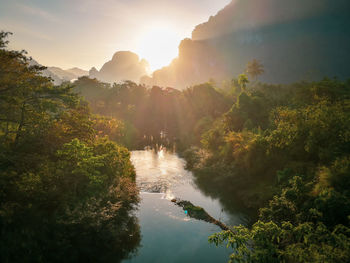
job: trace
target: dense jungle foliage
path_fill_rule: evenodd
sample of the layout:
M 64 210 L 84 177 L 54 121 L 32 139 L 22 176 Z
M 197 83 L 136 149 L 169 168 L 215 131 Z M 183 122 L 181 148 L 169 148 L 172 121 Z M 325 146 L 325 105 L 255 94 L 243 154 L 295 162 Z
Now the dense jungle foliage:
M 180 153 L 187 160 L 187 168 L 193 171 L 198 185 L 206 194 L 219 199 L 228 211 L 238 205 L 251 209 L 253 222 L 247 226 L 238 226 L 210 237 L 209 241 L 218 245 L 225 243 L 232 248 L 231 262 L 350 262 L 350 82 L 327 78 L 317 82 L 305 81 L 287 85 L 261 84 L 256 78 L 265 71 L 256 59 L 248 65 L 246 73 L 218 85 L 214 80 L 187 88 L 181 91 L 172 88 L 148 87 L 128 81 L 111 85 L 86 77 L 79 78 L 73 85 L 67 83 L 54 88 L 49 79 L 41 76 L 39 67 L 29 67 L 24 53 L 6 50 L 5 33 L 2 33 L 0 55 L 0 185 L 0 197 L 1 256 L 3 262 L 30 261 L 42 262 L 53 261 L 63 257 L 69 262 L 86 255 L 86 262 L 123 258 L 136 249 L 140 238 L 137 222 L 130 212 L 138 201 L 134 171 L 129 159 L 129 152 L 114 142 L 131 149 L 138 149 L 150 145 L 163 145 Z M 84 237 L 77 239 L 77 233 Z
M 31 60 L 27 58 L 24 51 L 20 52 L 8 50 L 6 38 L 9 34 L 1 31 L 0 36 L 0 234 L 0 262 L 116 262 L 121 261 L 137 248 L 140 240 L 139 224 L 132 212 L 139 199 L 135 181 L 135 175 L 128 150 L 109 140 L 100 128 L 110 126 L 108 120 L 91 114 L 86 102 L 74 93 L 71 86 L 53 86 L 50 80 L 40 74 L 42 67 L 28 65 Z M 113 127 L 118 131 L 118 125 Z
M 154 144 L 161 144 L 171 147 L 175 144 L 182 150 L 186 149 L 190 145 L 200 143 L 202 133 L 209 128 L 212 122 L 219 117 L 230 108 L 230 99 L 226 97 L 217 90 L 214 89 L 210 83 L 206 83 L 192 87 L 183 91 L 171 88 L 162 88 L 155 86 L 151 88 L 128 81 L 123 83 L 116 83 L 112 85 L 102 83 L 95 79 L 91 79 L 87 77 L 81 77 L 74 83 L 75 91 L 82 95 L 88 102 L 93 112 L 107 117 L 111 119 L 121 120 L 122 134 L 120 138 L 120 142 L 129 148 L 135 149 Z
M 247 205 L 259 210 L 258 220 L 249 228 L 240 226 L 210 237 L 210 241 L 217 244 L 225 242 L 235 250 L 231 257 L 231 262 L 348 262 L 350 258 L 350 170 L 349 166 L 350 138 L 350 82 L 345 83 L 334 79 L 325 79 L 319 82 L 302 82 L 285 87 L 257 84 L 239 93 L 231 109 L 220 118 L 211 129 L 202 136 L 202 146 L 205 150 L 205 155 L 195 150 L 194 155 L 201 161 L 192 164 L 199 181 L 208 180 L 219 187 L 224 184 L 226 192 L 221 199 L 224 203 L 227 195 L 236 195 Z
M 235 227 L 231 230 L 210 237 L 210 241 L 217 244 L 225 242 L 233 248 L 231 262 L 346 262 L 350 260 L 350 231 L 349 227 L 350 205 L 350 174 L 349 170 L 350 132 L 350 82 L 326 78 L 318 82 L 304 81 L 288 85 L 262 84 L 256 78 L 263 73 L 263 67 L 257 60 L 247 66 L 247 73 L 219 85 L 213 81 L 181 90 L 156 87 L 150 88 L 130 82 L 110 86 L 85 77 L 79 79 L 76 83 L 76 88 L 89 102 L 94 112 L 122 120 L 125 135 L 123 143 L 129 147 L 139 147 L 154 143 L 170 146 L 174 144 L 187 161 L 187 167 L 193 171 L 198 185 L 206 193 L 221 200 L 227 211 L 238 205 L 250 208 L 257 220 L 248 227 Z

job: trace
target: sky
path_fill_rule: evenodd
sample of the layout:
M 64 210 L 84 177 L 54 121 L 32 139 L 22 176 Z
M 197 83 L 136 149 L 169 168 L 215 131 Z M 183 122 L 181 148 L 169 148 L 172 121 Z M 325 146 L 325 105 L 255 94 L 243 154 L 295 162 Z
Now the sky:
M 57 66 L 65 69 L 73 67 L 79 67 L 88 71 L 92 66 L 98 69 L 118 51 L 127 50 L 134 52 L 149 62 L 151 71 L 158 69 L 169 64 L 173 58 L 177 57 L 179 42 L 186 37 L 191 37 L 191 33 L 195 26 L 208 20 L 210 16 L 215 14 L 231 1 L 229 0 L 81 0 L 0 0 L 0 30 L 9 31 L 15 33 L 10 38 L 10 48 L 20 50 L 25 49 L 29 55 L 43 65 L 48 66 Z

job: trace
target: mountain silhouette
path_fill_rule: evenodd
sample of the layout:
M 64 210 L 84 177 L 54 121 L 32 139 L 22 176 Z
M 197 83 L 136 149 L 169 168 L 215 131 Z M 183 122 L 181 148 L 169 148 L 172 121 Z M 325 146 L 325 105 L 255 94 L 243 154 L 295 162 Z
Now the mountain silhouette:
M 140 77 L 148 73 L 148 63 L 145 59 L 140 60 L 137 54 L 129 51 L 119 51 L 114 54 L 111 60 L 105 63 L 99 71 L 94 67 L 89 71 L 89 75 L 91 78 L 95 78 L 101 81 L 109 83 L 120 82 L 120 81 L 129 80 L 137 82 L 139 81 Z
M 244 71 L 247 63 L 255 58 L 264 65 L 265 71 L 260 80 L 273 83 L 287 83 L 304 79 L 313 80 L 322 78 L 326 76 L 331 77 L 337 76 L 342 79 L 350 77 L 350 68 L 348 64 L 350 57 L 350 2 L 346 0 L 296 0 L 292 1 L 270 0 L 234 0 L 206 22 L 197 26 L 192 33 L 192 38 L 183 40 L 180 45 L 178 58 L 174 59 L 170 65 L 154 72 L 151 77 L 142 77 L 140 82 L 150 85 L 170 86 L 180 88 L 207 81 L 212 78 L 218 81 L 235 77 Z

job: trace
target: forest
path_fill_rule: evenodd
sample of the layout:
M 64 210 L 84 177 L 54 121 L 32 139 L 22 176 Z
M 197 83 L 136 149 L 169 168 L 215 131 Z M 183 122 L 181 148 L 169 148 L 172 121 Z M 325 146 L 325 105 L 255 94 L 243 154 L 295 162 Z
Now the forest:
M 151 143 L 177 146 L 177 151 L 187 160 L 187 168 L 193 171 L 199 184 L 211 195 L 220 198 L 228 210 L 233 196 L 245 207 L 250 209 L 256 221 L 252 221 L 250 227 L 237 227 L 210 237 L 210 242 L 217 244 L 227 242 L 235 251 L 230 258 L 234 262 L 345 262 L 350 259 L 349 219 L 350 209 L 349 133 L 350 129 L 350 81 L 326 78 L 317 82 L 303 81 L 287 85 L 272 85 L 258 82 L 257 77 L 263 73 L 263 66 L 254 60 L 247 68 L 247 74 L 243 74 L 218 86 L 213 80 L 181 91 L 170 88 L 154 87 L 150 89 L 130 82 L 111 86 L 86 78 L 81 78 L 76 83 L 76 89 L 89 101 L 93 112 L 123 121 L 123 136 L 120 142 L 129 147 L 142 147 Z
M 105 262 L 122 260 L 138 248 L 141 237 L 137 219 L 132 213 L 139 201 L 139 193 L 135 183 L 135 171 L 130 160 L 130 150 L 142 149 L 146 146 L 162 146 L 174 150 L 186 160 L 186 168 L 193 172 L 197 184 L 209 195 L 220 200 L 227 210 L 231 209 L 233 199 L 251 213 L 250 224 L 237 226 L 209 237 L 209 242 L 218 245 L 226 245 L 233 250 L 229 262 L 350 262 L 350 82 L 333 78 L 279 85 L 258 82 L 259 76 L 264 73 L 263 65 L 257 59 L 248 64 L 244 73 L 222 83 L 212 80 L 180 90 L 155 86 L 149 87 L 129 81 L 109 84 L 84 76 L 72 83 L 67 82 L 55 87 L 50 79 L 41 75 L 42 66 L 29 66 L 26 53 L 7 49 L 7 33 L 1 32 L 0 37 L 0 224 L 1 231 L 0 256 L 2 262 L 62 262 L 62 257 L 70 256 L 65 261 Z
M 123 121 L 123 137 L 120 142 L 130 148 L 142 147 L 151 143 L 177 147 L 176 150 L 187 160 L 187 168 L 193 171 L 197 182 L 210 195 L 218 198 L 229 210 L 234 196 L 245 208 L 249 208 L 254 218 L 249 227 L 239 226 L 227 231 L 211 236 L 209 240 L 218 245 L 226 242 L 233 250 L 231 262 L 347 262 L 350 258 L 350 216 L 350 172 L 349 168 L 350 134 L 350 81 L 327 78 L 317 82 L 303 81 L 286 85 L 261 84 L 256 78 L 265 71 L 257 60 L 248 63 L 246 73 L 218 86 L 214 80 L 179 91 L 171 88 L 153 87 L 149 89 L 131 82 L 111 86 L 86 78 L 81 78 L 76 83 L 76 89 L 89 101 L 93 112 Z
M 138 191 L 135 184 L 135 172 L 129 158 L 129 151 L 98 132 L 98 127 L 107 121 L 91 114 L 87 103 L 72 91 L 72 86 L 53 86 L 51 80 L 40 75 L 42 68 L 37 66 L 28 66 L 29 59 L 24 53 L 6 49 L 8 33 L 0 32 L 0 39 L 0 227 L 1 231 L 0 248 L 0 262 L 77 262 L 81 260 L 85 262 L 103 262 L 120 261 L 138 246 L 140 235 L 137 220 L 130 212 L 139 201 Z

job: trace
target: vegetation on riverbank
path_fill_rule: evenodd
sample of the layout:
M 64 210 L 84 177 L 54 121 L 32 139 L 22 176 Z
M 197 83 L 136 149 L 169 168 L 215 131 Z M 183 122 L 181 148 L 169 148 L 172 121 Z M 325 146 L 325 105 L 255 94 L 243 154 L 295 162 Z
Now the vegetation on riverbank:
M 28 67 L 28 60 L 23 53 L 6 50 L 5 33 L 1 33 L 0 50 L 0 144 L 1 189 L 0 224 L 4 234 L 2 256 L 6 259 L 17 256 L 12 249 L 20 240 L 24 254 L 46 255 L 49 250 L 41 251 L 41 245 L 51 230 L 56 229 L 51 247 L 58 244 L 67 250 L 72 249 L 73 235 L 64 234 L 74 224 L 81 224 L 97 235 L 104 231 L 97 230 L 100 226 L 109 233 L 120 230 L 107 231 L 110 220 L 128 219 L 120 225 L 131 224 L 136 233 L 133 245 L 128 246 L 127 251 L 132 251 L 139 238 L 135 219 L 127 214 L 138 201 L 134 174 L 127 150 L 108 140 L 105 136 L 130 149 L 138 149 L 150 145 L 162 145 L 176 150 L 187 160 L 187 168 L 193 171 L 199 188 L 207 194 L 220 200 L 226 210 L 235 209 L 238 203 L 254 212 L 257 220 L 248 227 L 238 227 L 234 232 L 224 232 L 209 239 L 216 244 L 226 242 L 234 248 L 232 261 L 265 262 L 350 262 L 350 167 L 350 82 L 326 78 L 318 82 L 304 81 L 288 85 L 261 84 L 256 78 L 265 71 L 257 59 L 249 63 L 245 74 L 219 84 L 212 80 L 180 91 L 172 88 L 148 87 L 128 81 L 111 85 L 83 76 L 72 85 L 68 83 L 54 88 L 50 80 L 39 75 L 41 68 L 36 66 Z M 32 227 L 38 225 L 43 226 L 43 231 Z M 118 212 L 108 216 L 115 208 Z M 28 240 L 40 240 L 36 244 Z
M 40 75 L 42 68 L 28 65 L 30 61 L 23 52 L 8 50 L 6 38 L 9 33 L 0 32 L 0 234 L 0 262 L 119 262 L 136 249 L 140 241 L 140 232 L 137 220 L 131 213 L 139 199 L 135 181 L 135 175 L 128 150 L 107 139 L 104 133 L 111 124 L 107 119 L 91 115 L 87 103 L 74 93 L 71 85 L 53 86 L 51 80 Z M 118 134 L 118 127 L 113 125 L 114 131 L 109 134 Z
M 259 210 L 258 221 L 248 228 L 241 226 L 210 237 L 210 241 L 217 244 L 226 242 L 232 247 L 234 252 L 231 257 L 231 262 L 345 262 L 350 260 L 350 231 L 349 227 L 350 203 L 349 181 L 350 183 L 349 156 L 350 142 L 349 138 L 350 122 L 350 83 L 336 80 L 325 79 L 319 82 L 302 82 L 285 87 L 259 84 L 254 84 L 237 92 L 235 102 L 229 111 L 216 121 L 212 128 L 202 135 L 202 150 L 194 149 L 187 151 L 184 156 L 189 160 L 189 167 L 195 171 L 199 185 L 211 185 L 205 189 L 214 195 L 219 196 L 224 204 L 230 202 L 229 196 L 235 195 L 247 205 Z M 223 193 L 217 194 L 220 188 Z
M 92 94 L 89 100 L 94 111 L 112 117 L 116 117 L 122 120 L 127 128 L 126 132 L 135 144 L 127 146 L 134 147 L 158 143 L 170 147 L 174 142 L 178 145 L 177 149 L 187 161 L 187 168 L 194 172 L 197 184 L 204 193 L 220 199 L 226 210 L 232 210 L 239 203 L 255 212 L 257 220 L 251 227 L 237 227 L 234 232 L 224 232 L 209 239 L 216 244 L 226 242 L 233 247 L 232 261 L 245 262 L 344 262 L 349 260 L 350 242 L 349 222 L 350 208 L 349 134 L 350 126 L 350 82 L 327 78 L 317 82 L 303 81 L 288 85 L 275 85 L 259 83 L 256 79 L 263 72 L 260 64 L 256 60 L 247 71 L 252 76 L 253 82 L 244 74 L 219 86 L 212 81 L 180 91 L 169 88 L 164 89 L 157 87 L 149 88 L 129 82 L 101 88 L 100 92 L 95 88 L 88 90 Z M 87 94 L 86 85 L 81 85 L 82 81 L 97 82 L 83 77 L 76 83 L 82 93 Z M 259 74 L 252 74 L 254 65 L 258 65 Z
M 83 96 L 88 101 L 93 113 L 100 114 L 112 119 L 116 118 L 122 122 L 122 136 L 119 141 L 130 149 L 137 149 L 156 144 L 165 146 L 172 149 L 175 145 L 178 151 L 183 151 L 190 145 L 199 144 L 201 139 L 201 134 L 208 129 L 213 121 L 227 111 L 230 107 L 230 99 L 218 90 L 215 89 L 212 84 L 208 83 L 195 86 L 182 91 L 171 88 L 161 88 L 156 86 L 149 88 L 129 81 L 117 84 L 109 85 L 87 77 L 83 77 L 74 82 L 75 90 Z

